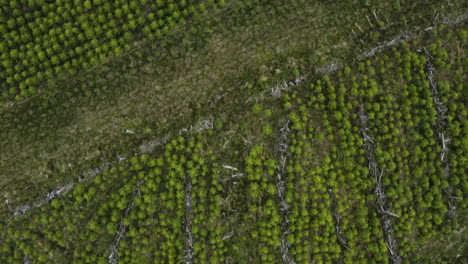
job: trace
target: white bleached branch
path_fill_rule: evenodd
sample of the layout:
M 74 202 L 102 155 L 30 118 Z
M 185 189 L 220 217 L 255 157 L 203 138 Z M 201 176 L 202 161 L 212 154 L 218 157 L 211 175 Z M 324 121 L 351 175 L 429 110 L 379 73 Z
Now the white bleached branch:
M 222 165 L 222 167 L 228 169 L 229 170 L 238 171 L 238 169 L 229 165 Z
M 227 233 L 223 236 L 222 240 L 225 240 L 233 236 L 234 234 L 234 232 L 232 231 L 228 233 Z
M 363 140 L 363 146 L 366 157 L 368 161 L 369 171 L 374 178 L 376 183 L 374 192 L 376 199 L 377 210 L 380 216 L 380 220 L 382 231 L 383 232 L 392 263 L 396 264 L 400 264 L 402 261 L 397 251 L 398 246 L 394 236 L 394 231 L 392 227 L 393 217 L 398 218 L 401 216 L 391 212 L 389 208 L 386 207 L 386 197 L 383 186 L 382 179 L 384 175 L 384 170 L 379 168 L 376 160 L 374 151 L 375 147 L 375 140 L 373 136 L 369 134 L 368 117 L 363 105 L 361 105 L 358 113 L 360 124 L 360 130 Z
M 233 178 L 237 177 L 241 177 L 245 175 L 244 174 L 239 172 L 237 174 L 238 169 L 232 166 L 228 165 L 224 165 L 226 164 L 222 165 L 222 167 L 230 171 L 231 171 L 231 177 Z
M 279 163 L 276 170 L 277 180 L 276 184 L 281 207 L 280 206 L 280 210 L 283 216 L 283 220 L 281 225 L 282 229 L 281 242 L 280 250 L 284 262 L 289 264 L 293 264 L 297 263 L 293 259 L 290 250 L 291 245 L 288 242 L 286 238 L 289 233 L 291 232 L 288 225 L 289 221 L 288 217 L 289 211 L 290 206 L 285 199 L 284 195 L 286 187 L 286 182 L 283 177 L 286 173 L 286 167 L 287 157 L 290 155 L 289 150 L 289 143 L 288 145 L 290 131 L 289 124 L 289 119 L 285 124 L 280 130 L 279 137 L 277 143 L 277 150 L 279 154 Z M 298 84 L 303 81 L 305 77 L 297 80 L 296 83 Z
M 284 81 L 281 83 L 277 83 L 274 87 L 270 88 L 248 98 L 246 102 L 256 101 L 256 102 L 265 98 L 265 95 L 269 93 L 272 97 L 277 98 L 281 96 L 283 92 L 288 91 L 290 88 L 295 87 L 299 85 L 305 81 L 308 75 L 301 75 L 292 81 L 286 82 L 288 81 Z
M 185 198 L 184 196 L 186 214 L 185 215 L 184 228 L 186 236 L 185 241 L 185 254 L 181 262 L 188 264 L 192 264 L 193 260 L 194 254 L 193 250 L 194 240 L 192 232 L 192 220 L 193 216 L 192 199 L 191 201 L 192 193 L 192 185 L 190 177 L 189 178 L 187 174 L 185 177 Z
M 448 154 L 450 149 L 449 147 L 451 139 L 445 136 L 447 128 L 447 120 L 446 113 L 448 110 L 447 106 L 441 101 L 439 93 L 437 84 L 433 78 L 435 67 L 433 64 L 434 58 L 430 53 L 424 46 L 423 51 L 418 52 L 424 52 L 426 59 L 426 66 L 425 73 L 430 85 L 433 101 L 435 106 L 437 110 L 437 127 L 440 140 L 441 144 L 440 157 L 440 161 L 443 167 L 442 174 L 446 179 L 449 178 L 450 170 L 450 166 L 448 158 Z M 453 195 L 453 189 L 450 185 L 444 190 L 447 194 L 448 198 L 448 205 L 449 209 L 448 213 L 450 216 L 454 216 L 456 212 L 456 207 L 453 202 L 454 199 L 456 199 Z M 467 18 L 467 14 L 464 16 L 460 16 L 454 19 L 459 23 Z M 447 17 L 443 20 L 446 21 Z
M 344 237 L 344 232 L 341 228 L 341 215 L 339 214 L 335 200 L 335 196 L 332 190 L 333 189 L 328 189 L 328 192 L 330 196 L 332 203 L 332 215 L 335 221 L 335 233 L 337 237 L 338 241 L 339 244 L 343 247 L 350 251 L 352 250 L 347 246 L 347 242 L 345 238 Z M 340 261 L 341 263 L 344 255 L 345 254 L 341 254 Z
M 133 209 L 135 201 L 134 200 L 135 196 L 140 195 L 140 187 L 143 183 L 143 180 L 139 180 L 134 187 L 134 189 L 132 194 L 131 201 L 126 208 L 122 217 L 118 224 L 118 230 L 116 236 L 116 237 L 111 245 L 110 249 L 110 253 L 108 257 L 108 263 L 111 264 L 117 264 L 118 260 L 119 242 L 125 237 L 126 229 L 127 228 L 124 223 L 123 219 L 129 216 L 131 210 Z

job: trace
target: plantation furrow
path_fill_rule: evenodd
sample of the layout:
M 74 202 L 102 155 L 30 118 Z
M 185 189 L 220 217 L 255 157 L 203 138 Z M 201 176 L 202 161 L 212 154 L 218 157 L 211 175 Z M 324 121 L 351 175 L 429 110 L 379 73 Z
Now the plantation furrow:
M 438 90 L 437 85 L 433 79 L 433 74 L 435 70 L 433 63 L 434 57 L 429 53 L 425 47 L 423 47 L 424 53 L 426 57 L 426 64 L 425 71 L 427 79 L 429 82 L 432 93 L 432 98 L 438 113 L 438 117 L 437 122 L 439 130 L 445 130 L 447 123 L 446 117 L 446 113 L 448 109 L 442 101 L 441 101 Z M 443 153 L 445 150 L 443 147 L 441 155 L 441 161 L 443 161 Z M 445 145 L 444 141 L 441 145 Z M 439 131 L 442 132 L 444 131 Z
M 116 234 L 116 237 L 110 247 L 110 252 L 108 256 L 108 263 L 111 264 L 117 264 L 118 262 L 119 244 L 125 237 L 125 235 L 127 227 L 124 223 L 124 219 L 128 217 L 130 213 L 134 206 L 135 202 L 134 198 L 138 195 L 140 195 L 140 187 L 144 182 L 143 180 L 139 180 L 134 187 L 134 188 L 130 202 L 126 208 L 122 217 L 118 224 L 118 230 Z
M 23 259 L 23 264 L 33 264 L 33 262 L 25 255 Z
M 185 219 L 183 223 L 183 228 L 185 231 L 185 242 L 186 240 L 185 247 L 185 255 L 182 260 L 186 264 L 192 264 L 193 260 L 193 249 L 194 241 L 192 231 L 193 210 L 192 205 L 192 186 L 191 179 L 186 175 L 184 180 L 185 184 L 185 195 L 184 199 L 185 205 Z
M 280 203 L 280 211 L 282 215 L 283 219 L 281 225 L 281 244 L 280 249 L 282 257 L 284 262 L 290 264 L 295 264 L 290 251 L 291 244 L 287 241 L 287 235 L 291 233 L 289 226 L 289 221 L 288 217 L 290 208 L 290 206 L 285 199 L 286 180 L 287 181 L 286 175 L 287 157 L 290 155 L 289 150 L 289 146 L 288 144 L 290 131 L 289 126 L 289 120 L 287 120 L 284 126 L 280 128 L 278 141 L 277 142 L 277 150 L 279 154 L 279 160 L 278 165 L 276 171 L 277 176 L 277 180 L 276 187 L 277 185 L 278 196 Z
M 342 253 L 341 258 L 343 262 L 360 261 L 366 258 L 365 256 L 371 256 L 382 263 L 387 261 L 382 253 L 386 251 L 383 245 L 383 239 L 377 214 L 368 207 L 374 201 L 370 195 L 363 196 L 359 194 L 372 192 L 372 181 L 369 176 L 369 171 L 362 146 L 363 142 L 359 133 L 358 118 L 353 110 L 357 108 L 359 103 L 356 97 L 354 83 L 345 82 L 347 77 L 342 75 L 335 82 L 326 76 L 309 87 L 315 93 L 312 97 L 318 104 L 317 110 L 321 110 L 327 139 L 332 146 L 330 150 L 330 157 L 334 162 L 330 164 L 333 180 L 328 188 L 334 196 L 335 220 L 340 219 L 338 233 L 341 237 Z M 344 71 L 346 76 L 349 67 L 345 67 Z M 335 221 L 335 228 L 339 223 Z M 351 95 L 346 92 L 351 90 Z
M 296 263 L 304 263 L 337 262 L 342 251 L 335 230 L 335 226 L 331 210 L 332 206 L 331 195 L 327 192 L 334 180 L 329 178 L 330 161 L 327 155 L 330 149 L 323 136 L 323 120 L 318 118 L 314 108 L 312 113 L 308 107 L 315 105 L 309 100 L 309 96 L 298 96 L 297 91 L 292 91 L 292 95 L 284 95 L 285 105 L 297 105 L 298 109 L 294 108 L 289 115 L 291 126 L 289 149 L 290 154 L 288 158 L 287 175 L 288 180 L 285 197 L 291 207 L 289 217 L 289 226 L 291 233 L 286 239 L 291 245 L 291 253 Z
M 464 22 L 468 18 L 468 14 L 459 15 L 455 14 L 444 16 L 443 21 L 433 21 L 433 23 L 421 27 L 417 26 L 410 30 L 402 32 L 390 40 L 383 41 L 382 43 L 365 51 L 360 54 L 363 58 L 371 57 L 393 46 L 399 45 L 403 42 L 407 42 L 416 39 L 418 35 L 425 31 L 433 30 L 440 25 L 455 25 Z M 438 14 L 435 16 L 438 17 Z
M 333 189 L 328 189 L 328 194 L 330 195 L 331 205 L 331 214 L 332 214 L 335 226 L 335 233 L 338 240 L 338 242 L 342 248 L 346 250 L 350 250 L 348 246 L 347 247 L 347 242 L 345 238 L 344 237 L 344 232 L 341 227 L 341 216 L 339 212 L 338 211 L 338 207 L 336 203 L 335 196 L 335 195 L 332 190 Z M 343 263 L 344 254 L 342 253 L 338 261 L 339 263 Z
M 118 172 L 115 167 L 95 177 L 92 181 L 85 183 L 76 183 L 72 191 L 65 195 L 56 196 L 47 204 L 33 209 L 27 214 L 34 225 L 28 224 L 24 217 L 11 219 L 10 230 L 25 228 L 28 232 L 21 237 L 10 232 L 6 237 L 8 243 L 19 244 L 22 249 L 34 263 L 50 263 L 52 258 L 69 258 L 69 262 L 76 263 L 108 263 L 109 247 L 115 242 L 116 234 L 120 234 L 118 223 L 130 202 L 132 190 L 136 183 L 136 178 L 129 179 L 128 183 L 119 188 L 113 180 Z M 79 241 L 69 242 L 69 237 L 78 237 L 87 244 L 81 245 Z M 101 200 L 101 204 L 93 206 L 94 199 Z M 116 193 L 107 194 L 114 189 Z M 121 175 L 128 176 L 128 172 Z
M 391 212 L 390 211 L 386 202 L 386 197 L 382 182 L 382 178 L 385 171 L 378 166 L 374 151 L 376 147 L 374 137 L 371 133 L 368 123 L 368 117 L 363 105 L 360 105 L 359 116 L 360 131 L 363 141 L 363 147 L 369 166 L 370 175 L 375 179 L 375 189 L 374 193 L 376 200 L 377 210 L 380 216 L 380 221 L 384 238 L 385 239 L 392 263 L 397 264 L 401 263 L 402 260 L 397 251 L 398 247 L 398 244 L 394 237 L 393 222 L 393 217 L 401 217 Z
M 260 250 L 259 255 L 261 262 L 266 263 L 270 263 L 282 258 L 280 252 L 281 242 L 281 219 L 279 207 L 277 200 L 278 191 L 275 185 L 275 171 L 278 166 L 277 161 L 268 157 L 264 146 L 253 146 L 245 159 L 247 178 L 247 199 L 249 200 L 248 207 L 248 220 L 255 224 L 251 225 L 246 236 L 257 243 Z
M 22 216 L 31 209 L 41 207 L 49 203 L 52 199 L 65 194 L 72 190 L 75 184 L 73 181 L 47 193 L 44 198 L 35 202 L 28 204 L 20 204 L 11 209 L 9 200 L 4 201 L 12 212 L 12 217 Z M 184 127 L 179 130 L 179 134 L 199 134 L 206 130 L 213 130 L 213 121 L 210 119 L 204 119 L 192 125 Z M 92 179 L 113 165 L 118 164 L 126 160 L 125 156 L 117 155 L 117 162 L 105 162 L 100 166 L 85 173 L 84 178 L 79 178 L 79 183 L 83 183 Z M 165 136 L 151 140 L 146 143 L 140 145 L 138 149 L 140 150 L 139 154 L 143 155 L 152 151 L 157 147 L 162 147 L 173 138 L 171 134 L 164 135 Z
M 439 157 L 437 161 L 443 169 L 440 171 L 444 201 L 448 210 L 446 219 L 450 225 L 444 224 L 440 229 L 447 231 L 460 226 L 460 218 L 466 208 L 467 203 L 465 198 L 467 182 L 466 173 L 468 167 L 465 153 L 468 151 L 467 139 L 468 123 L 467 114 L 465 61 L 467 31 L 461 27 L 453 33 L 447 33 L 446 39 L 441 39 L 428 45 L 422 50 L 426 58 L 426 77 L 430 85 L 429 89 L 433 99 L 433 107 L 437 113 L 437 125 L 435 129 L 438 134 Z M 463 21 L 463 15 L 453 19 Z M 437 95 L 435 100 L 433 95 Z
M 425 71 L 427 79 L 429 82 L 430 87 L 434 104 L 437 110 L 437 134 L 439 135 L 441 148 L 440 153 L 440 161 L 442 165 L 442 173 L 444 177 L 448 180 L 450 177 L 450 163 L 449 159 L 450 143 L 451 139 L 447 135 L 447 113 L 448 109 L 447 107 L 440 98 L 437 85 L 433 78 L 433 75 L 435 71 L 435 67 L 433 64 L 434 58 L 426 48 L 427 47 L 423 47 L 424 53 L 426 57 L 426 66 Z M 456 212 L 456 207 L 454 201 L 455 200 L 452 187 L 450 183 L 445 190 L 448 196 L 447 200 L 449 211 L 449 215 L 454 216 Z
M 25 215 L 28 211 L 34 208 L 38 208 L 46 205 L 53 199 L 66 194 L 73 189 L 76 183 L 72 182 L 66 184 L 47 193 L 44 198 L 32 203 L 26 204 L 17 205 L 12 209 L 9 210 L 13 212 L 11 217 L 16 217 Z M 110 167 L 111 163 L 107 162 L 104 163 L 98 168 L 93 169 L 88 171 L 84 179 L 80 179 L 79 184 L 92 179 Z M 5 202 L 9 208 L 9 200 L 7 200 Z
M 138 263 L 142 261 L 154 260 L 158 263 L 175 263 L 184 259 L 186 255 L 185 248 L 187 226 L 185 224 L 189 219 L 187 215 L 186 196 L 186 185 L 187 177 L 186 166 L 189 161 L 188 154 L 190 150 L 186 144 L 186 138 L 179 137 L 168 142 L 160 156 L 152 159 L 147 155 L 133 157 L 131 161 L 136 170 L 146 169 L 140 173 L 145 182 L 141 187 L 141 195 L 135 198 L 136 206 L 126 221 L 129 228 L 127 235 L 129 239 L 124 241 L 121 257 L 124 263 Z
M 434 99 L 433 93 L 437 93 L 434 81 L 429 77 L 427 57 L 413 51 L 418 48 L 403 42 L 398 48 L 394 47 L 391 53 L 381 57 L 376 57 L 361 63 L 357 71 L 362 73 L 360 81 L 367 90 L 360 107 L 361 131 L 371 174 L 375 179 L 376 189 L 375 189 L 377 209 L 382 217 L 381 225 L 392 261 L 405 261 L 412 258 L 410 254 L 415 248 L 415 237 L 430 238 L 443 227 L 442 223 L 448 210 L 444 200 L 444 192 L 448 186 L 448 180 L 444 175 L 448 172 L 447 167 L 441 160 L 446 154 L 440 152 L 446 142 L 438 144 L 440 136 L 446 133 L 440 130 L 445 124 L 438 116 L 445 115 L 445 106 L 440 104 L 443 99 Z M 438 62 L 442 64 L 447 55 L 440 50 Z M 396 78 L 390 82 L 386 76 L 390 73 Z M 432 49 L 438 49 L 438 44 L 431 45 Z
M 213 130 L 213 120 L 209 118 L 205 118 L 192 124 L 184 126 L 178 130 L 178 136 L 185 135 L 190 135 L 197 134 L 201 133 L 206 130 Z M 163 136 L 151 139 L 144 143 L 138 146 L 141 154 L 149 153 L 153 151 L 157 147 L 162 147 L 168 142 L 176 136 L 169 133 Z
M 221 197 L 222 187 L 218 175 L 216 159 L 210 152 L 205 150 L 206 146 L 199 140 L 195 141 L 191 141 L 190 145 L 194 144 L 195 148 L 188 167 L 188 175 L 190 176 L 192 187 L 192 194 L 193 220 L 190 231 L 193 236 L 193 263 L 221 263 L 225 261 L 226 249 L 221 227 Z

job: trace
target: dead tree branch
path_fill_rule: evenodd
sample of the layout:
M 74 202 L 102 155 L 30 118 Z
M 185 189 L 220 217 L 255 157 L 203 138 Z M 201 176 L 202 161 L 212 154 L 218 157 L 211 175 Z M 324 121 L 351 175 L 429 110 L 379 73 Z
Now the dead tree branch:
M 275 98 L 279 98 L 283 92 L 287 92 L 290 88 L 295 87 L 299 85 L 305 81 L 308 75 L 302 75 L 298 77 L 293 81 L 289 81 L 289 82 L 285 81 L 282 83 L 277 83 L 277 85 L 273 87 L 263 91 L 258 94 L 252 96 L 248 98 L 246 102 L 256 101 L 254 102 L 256 102 L 264 99 L 266 94 L 270 93 L 271 96 Z
M 135 196 L 140 195 L 140 187 L 143 183 L 143 180 L 139 180 L 134 187 L 132 195 L 131 200 L 128 205 L 124 212 L 124 213 L 118 225 L 118 229 L 116 237 L 111 245 L 110 249 L 110 253 L 108 257 L 108 263 L 111 264 L 117 264 L 118 262 L 118 258 L 119 242 L 125 237 L 126 229 L 127 228 L 123 220 L 127 217 L 129 216 L 131 210 L 133 209 L 135 201 L 134 200 Z
M 347 246 L 347 242 L 345 238 L 344 237 L 344 232 L 341 228 L 341 216 L 338 211 L 336 202 L 335 195 L 332 190 L 333 189 L 328 189 L 328 192 L 330 196 L 331 202 L 331 207 L 332 215 L 335 221 L 335 231 L 338 241 L 338 242 L 341 246 L 341 247 L 345 248 L 349 251 L 351 251 L 351 249 Z M 344 255 L 344 253 L 342 253 L 338 262 L 343 263 Z
M 439 138 L 441 143 L 440 160 L 442 164 L 443 168 L 442 173 L 444 178 L 448 179 L 450 174 L 450 167 L 448 158 L 448 154 L 450 149 L 449 147 L 451 139 L 445 136 L 447 132 L 447 118 L 446 114 L 448 110 L 447 106 L 441 101 L 438 89 L 437 83 L 434 81 L 433 76 L 435 69 L 433 62 L 434 58 L 430 52 L 424 47 L 423 50 L 424 54 L 426 57 L 426 66 L 425 70 L 426 76 L 429 82 L 432 94 L 433 102 L 436 107 L 437 111 L 437 127 Z M 448 214 L 453 217 L 456 213 L 456 207 L 454 201 L 456 199 L 453 195 L 453 190 L 450 185 L 445 189 L 448 199 L 448 205 L 449 209 Z M 467 15 L 459 17 L 456 18 L 457 23 L 466 19 Z
M 284 180 L 284 176 L 286 173 L 286 167 L 287 157 L 290 155 L 289 150 L 289 146 L 288 144 L 290 131 L 289 126 L 289 119 L 282 128 L 280 128 L 278 141 L 277 142 L 277 150 L 279 154 L 279 162 L 276 170 L 277 180 L 276 184 L 281 207 L 280 208 L 283 218 L 282 225 L 281 223 L 282 230 L 280 251 L 284 262 L 290 264 L 295 264 L 290 252 L 291 245 L 287 241 L 286 237 L 290 232 L 288 224 L 289 222 L 288 216 L 290 207 L 285 199 L 284 195 L 286 187 L 286 181 Z M 299 83 L 304 80 L 300 80 L 295 83 Z
M 370 134 L 370 130 L 368 126 L 368 117 L 363 105 L 361 105 L 358 113 L 360 124 L 360 130 L 363 140 L 363 146 L 366 157 L 368 161 L 370 174 L 374 177 L 376 182 L 374 192 L 376 199 L 376 204 L 378 213 L 380 216 L 380 220 L 381 226 L 390 256 L 392 263 L 396 264 L 400 264 L 402 261 L 397 251 L 398 246 L 394 237 L 393 222 L 393 217 L 399 218 L 399 215 L 392 213 L 386 205 L 386 197 L 383 186 L 382 179 L 384 174 L 384 170 L 379 168 L 376 160 L 374 151 L 376 143 L 374 137 Z
M 191 232 L 192 226 L 193 212 L 191 196 L 192 198 L 192 185 L 190 177 L 189 178 L 187 174 L 185 177 L 185 199 L 184 197 L 186 211 L 184 224 L 184 228 L 186 235 L 185 244 L 186 248 L 185 250 L 185 254 L 182 260 L 185 264 L 192 264 L 194 255 L 193 250 L 194 241 L 192 231 Z

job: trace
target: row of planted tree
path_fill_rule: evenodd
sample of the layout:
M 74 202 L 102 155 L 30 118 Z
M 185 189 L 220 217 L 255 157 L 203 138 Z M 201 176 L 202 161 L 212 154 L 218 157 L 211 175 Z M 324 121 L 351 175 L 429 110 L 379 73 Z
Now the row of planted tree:
M 2 36 L 0 40 L 0 83 L 4 84 L 0 94 L 0 99 L 13 98 L 18 99 L 27 97 L 35 94 L 40 83 L 45 80 L 50 80 L 63 75 L 74 75 L 80 70 L 87 70 L 106 61 L 110 57 L 119 55 L 131 49 L 138 41 L 153 41 L 167 34 L 177 26 L 185 23 L 185 19 L 220 5 L 224 5 L 224 0 L 190 1 L 106 1 L 98 0 L 76 1 L 18 1 L 5 1 L 0 4 L 0 32 Z

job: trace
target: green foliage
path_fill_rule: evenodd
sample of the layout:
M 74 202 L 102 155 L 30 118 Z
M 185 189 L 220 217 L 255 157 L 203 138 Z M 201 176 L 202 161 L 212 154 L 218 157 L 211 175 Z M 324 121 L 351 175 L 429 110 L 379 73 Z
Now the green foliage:
M 272 126 L 266 125 L 268 126 L 264 126 L 262 130 L 262 132 L 264 135 L 268 135 L 267 136 L 272 134 L 273 132 L 272 128 L 270 127 Z
M 62 1 L 52 1 L 51 3 L 39 2 L 32 5 L 25 2 L 11 5 L 2 5 L 1 20 L 6 22 L 6 27 L 1 28 L 3 38 L 0 43 L 0 49 L 2 54 L 0 70 L 6 74 L 1 74 L 0 81 L 8 80 L 8 85 L 3 87 L 0 91 L 0 101 L 30 97 L 36 93 L 36 89 L 45 81 L 50 81 L 61 78 L 81 69 L 88 70 L 128 51 L 135 45 L 136 41 L 152 41 L 166 35 L 179 24 L 183 24 L 186 18 L 194 14 L 189 14 L 188 10 L 192 10 L 196 14 L 198 9 L 205 13 L 207 9 L 201 1 L 176 1 L 160 5 L 143 1 L 131 1 L 130 4 L 121 1 L 107 2 L 87 0 L 81 3 L 70 3 Z M 213 2 L 211 6 L 216 7 L 218 3 Z M 11 17 L 7 14 L 16 14 Z
M 112 167 L 73 185 L 73 189 L 31 209 L 22 217 L 3 217 L 0 221 L 0 263 L 23 263 L 30 259 L 35 263 L 109 263 L 110 248 L 115 245 L 120 263 L 182 263 L 189 252 L 193 252 L 193 263 L 278 263 L 283 257 L 282 238 L 287 241 L 290 255 L 295 263 L 390 263 L 384 208 L 399 216 L 389 218 L 396 251 L 406 262 L 417 263 L 435 260 L 417 251 L 435 237 L 460 228 L 457 218 L 452 216 L 450 205 L 457 206 L 457 214 L 465 214 L 467 203 L 464 196 L 467 190 L 466 91 L 463 60 L 451 45 L 467 38 L 461 30 L 452 40 L 424 44 L 434 57 L 434 77 L 441 103 L 447 106 L 446 122 L 441 122 L 426 71 L 426 57 L 420 44 L 406 43 L 384 53 L 344 67 L 343 71 L 305 81 L 284 93 L 282 100 L 265 98 L 254 105 L 228 106 L 234 109 L 246 108 L 229 116 L 224 112 L 214 122 L 214 130 L 196 135 L 193 130 L 185 134 L 169 133 L 173 139 L 159 144 L 148 154 L 136 154 L 133 148 L 125 161 L 113 162 Z M 153 40 L 169 33 L 191 13 L 209 13 L 210 5 L 225 5 L 224 1 L 118 1 L 114 3 L 93 0 L 69 3 L 63 1 L 47 4 L 43 1 L 15 2 L 1 10 L 12 10 L 16 15 L 0 24 L 0 30 L 7 37 L 0 44 L 1 59 L 6 78 L 8 98 L 34 95 L 37 83 L 56 74 L 100 65 L 113 56 L 126 52 L 141 40 Z M 37 26 L 33 35 L 21 34 L 23 21 L 21 9 Z M 138 132 L 127 136 L 134 141 L 118 142 L 129 149 L 146 139 Z M 271 117 L 289 120 L 286 139 L 275 131 L 279 121 Z M 290 71 L 296 76 L 313 67 L 300 65 L 291 60 Z M 238 128 L 239 120 L 267 136 L 252 137 L 247 129 Z M 451 140 L 441 162 L 441 131 Z M 254 1 L 245 3 L 252 15 L 258 14 L 263 6 Z M 381 180 L 371 172 L 370 153 L 375 156 L 376 168 L 383 173 Z M 379 183 L 385 193 L 385 204 L 380 207 L 376 190 Z M 79 21 L 79 28 L 68 22 L 61 11 Z M 384 37 L 383 32 L 373 31 L 368 37 L 376 40 Z M 61 100 L 54 97 L 44 105 L 55 105 Z M 38 37 L 37 44 L 31 45 L 25 40 Z M 68 40 L 70 48 L 64 49 L 59 45 Z M 49 177 L 58 171 L 52 164 Z M 364 126 L 360 116 L 363 112 L 367 119 Z M 243 93 L 253 92 L 251 83 Z M 24 49 L 13 43 L 28 43 Z M 209 107 L 210 116 L 219 109 Z M 377 21 L 378 26 L 384 28 L 384 21 Z M 393 5 L 399 10 L 401 0 Z M 143 134 L 152 134 L 150 128 Z M 371 0 L 365 6 L 372 6 Z
M 254 114 L 259 115 L 262 111 L 262 106 L 259 104 L 254 104 L 252 108 L 252 110 Z

